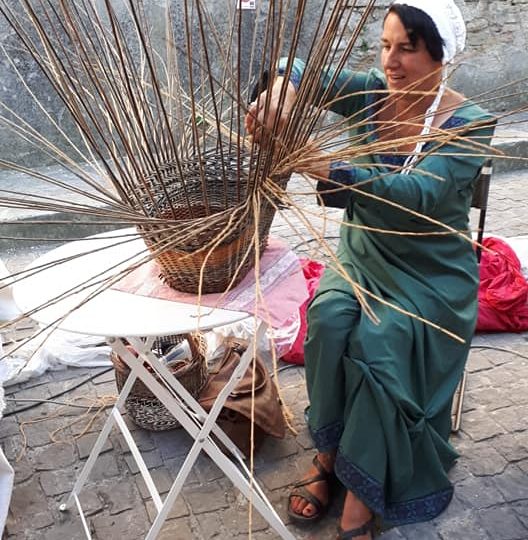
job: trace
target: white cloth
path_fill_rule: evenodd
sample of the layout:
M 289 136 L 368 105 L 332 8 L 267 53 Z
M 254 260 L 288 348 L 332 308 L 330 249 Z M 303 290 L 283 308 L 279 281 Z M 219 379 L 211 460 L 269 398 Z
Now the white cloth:
M 14 319 L 20 315 L 20 311 L 17 307 L 13 299 L 11 285 L 12 279 L 8 270 L 2 260 L 0 258 L 0 323 Z
M 4 529 L 10 503 L 14 479 L 14 471 L 0 447 L 0 536 L 2 536 Z M 13 300 L 10 284 L 9 273 L 4 263 L 0 259 L 0 323 L 16 318 L 20 313 Z M 5 408 L 4 391 L 0 382 L 0 422 Z M 0 363 L 3 367 L 7 361 L 4 357 L 2 342 L 2 334 L 0 332 Z
M 416 8 L 426 13 L 433 21 L 440 35 L 444 42 L 443 48 L 444 52 L 443 62 L 444 64 L 452 62 L 455 56 L 464 50 L 466 38 L 466 28 L 463 17 L 460 10 L 453 0 L 395 0 L 393 4 L 405 5 Z
M 13 469 L 7 460 L 1 448 L 0 449 L 0 536 L 2 536 L 9 508 L 13 485 L 14 479 L 14 471 Z

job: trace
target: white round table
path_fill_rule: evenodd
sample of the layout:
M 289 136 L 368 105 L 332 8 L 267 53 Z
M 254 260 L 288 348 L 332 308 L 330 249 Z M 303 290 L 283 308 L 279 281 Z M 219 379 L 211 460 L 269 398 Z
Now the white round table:
M 61 329 L 79 333 L 104 336 L 158 336 L 187 333 L 199 329 L 203 330 L 229 324 L 248 317 L 247 313 L 207 307 L 132 294 L 109 288 L 101 290 L 101 280 L 117 280 L 120 273 L 146 257 L 147 249 L 142 239 L 138 236 L 134 228 L 113 231 L 65 244 L 36 259 L 27 269 L 28 276 L 13 285 L 14 299 L 19 308 L 43 325 L 57 324 Z M 49 307 L 40 308 L 50 303 Z

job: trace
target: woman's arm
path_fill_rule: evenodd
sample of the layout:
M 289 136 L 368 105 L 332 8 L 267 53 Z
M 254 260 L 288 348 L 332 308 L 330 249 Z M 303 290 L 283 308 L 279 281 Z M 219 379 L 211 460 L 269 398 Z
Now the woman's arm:
M 302 85 L 303 77 L 308 77 L 306 64 L 296 57 L 292 62 L 291 69 L 288 73 L 288 58 L 281 58 L 278 64 L 278 75 L 269 88 L 261 93 L 256 100 L 251 103 L 245 121 L 245 127 L 247 132 L 260 142 L 263 134 L 272 130 L 277 116 L 279 134 L 284 127 L 297 99 L 306 99 L 308 103 L 326 107 L 335 112 L 344 116 L 351 117 L 365 108 L 366 98 L 365 90 L 368 74 L 360 72 L 353 72 L 347 69 L 343 69 L 338 73 L 332 68 L 326 68 L 317 75 L 318 84 Z M 283 93 L 282 89 L 285 82 L 287 86 Z
M 318 191 L 325 205 L 337 207 L 346 207 L 350 199 L 360 199 L 363 206 L 384 204 L 367 194 L 386 199 L 411 210 L 433 217 L 436 209 L 448 192 L 454 188 L 459 191 L 467 188 L 476 176 L 486 157 L 482 145 L 489 144 L 494 130 L 493 124 L 472 131 L 451 144 L 444 144 L 417 164 L 415 168 L 410 174 L 392 173 L 382 165 L 365 167 L 353 166 L 343 162 L 332 162 L 328 168 L 328 175 L 318 176 Z M 367 195 L 363 196 L 356 191 L 346 190 L 335 191 L 340 186 L 353 186 Z
M 319 80 L 314 93 L 311 97 L 314 104 L 326 107 L 338 114 L 349 117 L 362 110 L 366 104 L 365 93 L 368 73 L 358 72 L 343 68 L 338 72 L 332 67 L 326 67 L 316 76 Z M 303 77 L 309 76 L 307 72 L 310 68 L 299 58 L 294 58 L 289 75 L 289 80 L 298 92 L 301 88 Z M 286 77 L 288 68 L 288 58 L 284 57 L 279 60 L 278 67 L 278 74 Z M 311 85 L 307 91 L 313 92 L 313 86 Z

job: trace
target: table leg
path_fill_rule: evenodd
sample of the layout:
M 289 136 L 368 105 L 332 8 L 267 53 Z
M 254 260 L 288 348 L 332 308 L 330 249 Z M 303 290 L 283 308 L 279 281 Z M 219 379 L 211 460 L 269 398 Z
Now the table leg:
M 81 472 L 68 498 L 59 508 L 62 511 L 67 510 L 80 492 L 86 481 L 104 445 L 115 422 L 114 411 L 120 415 L 119 409 L 123 406 L 126 399 L 137 377 L 134 373 L 127 379 L 117 400 L 99 435 Z
M 233 483 L 255 507 L 283 540 L 296 540 L 288 530 L 261 489 L 251 476 L 236 446 L 218 426 L 216 420 L 228 396 L 236 386 L 248 368 L 253 357 L 254 340 L 250 344 L 228 382 L 220 393 L 208 414 L 150 350 L 151 342 L 132 337 L 125 339 L 135 348 L 140 358 L 135 357 L 125 345 L 123 339 L 115 338 L 107 339 L 113 349 L 129 367 L 131 372 L 107 421 L 68 499 L 61 509 L 76 500 L 88 539 L 90 535 L 79 501 L 78 496 L 114 424 L 122 431 L 149 489 L 158 513 L 144 540 L 154 540 L 159 533 L 169 513 L 201 451 L 205 451 Z M 138 449 L 118 409 L 123 406 L 133 384 L 138 376 L 182 425 L 194 440 L 193 444 L 166 498 L 162 501 Z M 221 451 L 211 437 L 211 433 L 215 434 L 233 453 L 240 463 L 242 470 Z M 254 338 L 257 344 L 265 333 L 266 325 L 261 322 Z M 161 379 L 161 381 L 143 365 L 145 359 Z
M 145 540 L 154 540 L 161 529 L 167 516 L 182 488 L 185 481 L 201 451 L 205 450 L 224 473 L 257 509 L 266 520 L 284 540 L 294 540 L 294 536 L 289 532 L 269 501 L 255 481 L 251 479 L 249 471 L 244 467 L 247 478 L 233 462 L 227 458 L 210 437 L 210 433 L 216 424 L 216 420 L 228 397 L 245 374 L 252 360 L 254 351 L 254 342 L 258 343 L 265 333 L 266 325 L 261 322 L 254 338 L 242 356 L 239 363 L 230 379 L 218 396 L 197 435 L 189 432 L 195 440 L 164 502 L 163 507 L 159 512 Z

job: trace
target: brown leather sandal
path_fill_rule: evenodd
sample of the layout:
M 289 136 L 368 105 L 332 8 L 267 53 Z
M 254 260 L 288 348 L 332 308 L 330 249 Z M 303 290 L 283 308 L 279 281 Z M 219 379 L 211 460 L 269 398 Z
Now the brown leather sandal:
M 369 521 L 364 524 L 360 527 L 355 529 L 351 529 L 346 531 L 339 527 L 338 528 L 338 534 L 335 540 L 350 540 L 350 539 L 365 535 L 369 533 L 371 534 L 371 538 L 375 538 L 376 527 L 376 523 L 375 516 L 372 516 Z
M 295 521 L 304 523 L 317 521 L 322 518 L 328 509 L 330 501 L 330 491 L 331 485 L 336 477 L 333 471 L 327 471 L 319 460 L 317 453 L 312 462 L 318 471 L 318 474 L 303 480 L 295 484 L 289 495 L 288 502 L 288 515 Z M 291 499 L 294 497 L 299 497 L 305 500 L 310 504 L 314 506 L 316 511 L 312 516 L 306 516 L 294 512 L 291 508 Z M 328 488 L 328 502 L 324 503 L 304 487 L 322 481 L 327 482 Z

